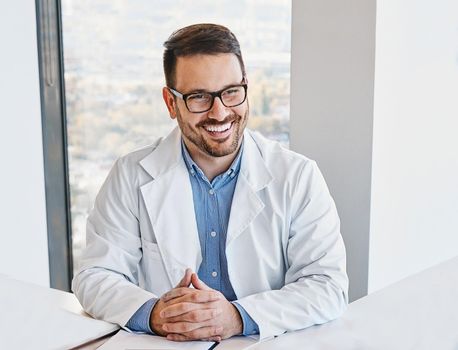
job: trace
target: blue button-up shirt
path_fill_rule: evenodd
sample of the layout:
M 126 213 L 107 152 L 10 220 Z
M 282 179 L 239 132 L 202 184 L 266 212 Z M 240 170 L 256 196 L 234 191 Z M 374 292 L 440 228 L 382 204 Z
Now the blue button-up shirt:
M 228 274 L 226 255 L 226 238 L 232 200 L 240 168 L 243 149 L 243 143 L 237 156 L 228 170 L 217 176 L 210 182 L 202 171 L 192 159 L 183 141 L 182 144 L 182 154 L 189 173 L 192 189 L 194 206 L 202 257 L 202 262 L 198 271 L 199 278 L 210 287 L 221 292 L 238 310 L 241 316 L 243 324 L 243 335 L 259 334 L 258 326 L 241 305 L 236 302 L 237 297 L 232 287 Z M 130 330 L 152 333 L 149 324 L 150 315 L 157 299 L 151 299 L 144 304 L 131 318 L 126 325 Z

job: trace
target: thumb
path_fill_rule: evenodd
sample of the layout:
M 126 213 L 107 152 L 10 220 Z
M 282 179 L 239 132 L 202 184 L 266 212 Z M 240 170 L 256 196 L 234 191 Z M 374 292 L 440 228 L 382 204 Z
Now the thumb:
M 191 277 L 191 282 L 194 287 L 195 288 L 199 290 L 212 290 L 212 288 L 208 287 L 204 282 L 199 279 L 196 273 L 193 273 Z
M 192 269 L 188 268 L 187 268 L 183 277 L 177 285 L 176 288 L 183 287 L 189 287 L 191 283 L 191 277 L 193 274 L 193 273 Z

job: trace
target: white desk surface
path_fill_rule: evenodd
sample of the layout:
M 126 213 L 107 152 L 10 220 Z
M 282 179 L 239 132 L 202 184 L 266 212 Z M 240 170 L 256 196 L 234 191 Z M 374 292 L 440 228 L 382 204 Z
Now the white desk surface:
M 76 298 L 73 294 L 24 282 L 19 281 L 0 275 L 0 349 L 69 349 L 116 331 L 119 327 L 113 324 L 94 319 L 85 314 Z
M 306 349 L 311 350 L 345 349 L 352 350 L 388 350 L 395 349 L 436 350 L 458 350 L 458 257 L 410 277 L 350 304 L 348 309 L 342 317 L 332 322 L 295 332 L 287 333 L 272 340 L 250 345 L 250 350 Z M 103 336 L 116 330 L 117 326 L 105 322 L 92 319 L 85 315 L 76 299 L 72 294 L 37 286 L 0 276 L 0 349 L 41 349 L 70 348 Z M 237 339 L 220 343 L 215 349 L 227 350 L 240 349 L 246 344 L 237 343 Z
M 348 309 L 342 317 L 329 323 L 295 332 L 287 333 L 272 340 L 250 347 L 250 350 L 260 349 L 267 350 L 292 349 L 323 350 L 335 349 L 344 350 L 370 350 L 374 349 L 387 350 L 395 349 L 404 350 L 458 350 L 458 257 L 455 258 L 407 278 L 388 287 L 356 301 L 350 304 Z

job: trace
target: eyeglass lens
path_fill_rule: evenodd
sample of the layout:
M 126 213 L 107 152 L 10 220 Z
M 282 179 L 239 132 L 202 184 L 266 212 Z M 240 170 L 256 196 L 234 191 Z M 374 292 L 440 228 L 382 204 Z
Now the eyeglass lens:
M 198 112 L 205 111 L 211 108 L 214 98 L 212 94 L 203 92 L 189 95 L 186 100 L 187 105 L 188 109 L 192 112 Z M 221 92 L 220 96 L 223 103 L 226 107 L 232 107 L 236 106 L 240 104 L 244 101 L 246 92 L 244 86 L 235 86 L 227 89 Z

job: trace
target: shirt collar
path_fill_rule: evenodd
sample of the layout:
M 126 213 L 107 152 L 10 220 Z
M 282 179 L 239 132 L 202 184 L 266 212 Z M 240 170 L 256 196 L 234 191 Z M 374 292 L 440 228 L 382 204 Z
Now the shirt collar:
M 208 181 L 204 173 L 194 161 L 191 156 L 184 142 L 183 137 L 181 140 L 182 155 L 187 168 L 191 175 L 197 173 L 204 179 Z M 244 139 L 242 139 L 242 143 L 240 147 L 236 157 L 229 168 L 225 172 L 226 175 L 230 175 L 231 178 L 233 178 L 237 175 L 240 170 L 242 156 L 244 144 Z M 215 178 L 218 178 L 225 173 L 221 173 Z

